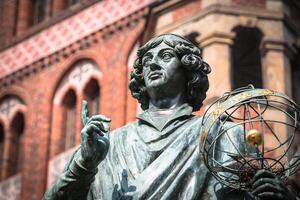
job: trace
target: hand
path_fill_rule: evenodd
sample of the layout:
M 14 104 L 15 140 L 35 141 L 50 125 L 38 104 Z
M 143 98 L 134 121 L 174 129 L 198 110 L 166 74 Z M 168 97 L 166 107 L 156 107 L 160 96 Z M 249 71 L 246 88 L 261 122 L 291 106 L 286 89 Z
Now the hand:
M 252 194 L 257 197 L 261 200 L 265 200 L 269 199 L 274 200 L 296 200 L 296 198 L 294 194 L 290 191 L 282 181 L 281 179 L 271 172 L 267 170 L 259 170 L 255 175 L 252 181 L 252 190 L 253 188 Z
M 95 115 L 89 118 L 87 102 L 83 100 L 82 105 L 82 111 L 81 115 L 83 126 L 84 126 L 81 132 L 81 141 L 80 154 L 79 161 L 82 166 L 90 170 L 95 169 L 98 165 L 106 156 L 109 148 L 109 144 L 108 133 L 110 128 L 110 124 L 111 120 L 103 115 Z

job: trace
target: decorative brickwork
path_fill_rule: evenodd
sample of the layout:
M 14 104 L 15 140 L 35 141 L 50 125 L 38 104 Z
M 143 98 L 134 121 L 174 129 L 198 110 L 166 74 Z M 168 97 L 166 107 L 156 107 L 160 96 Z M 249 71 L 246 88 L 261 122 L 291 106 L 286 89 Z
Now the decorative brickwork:
M 10 96 L 4 99 L 4 100 L 0 102 L 0 118 L 8 118 L 6 119 L 12 118 L 12 117 L 16 112 L 19 108 L 23 108 L 24 106 L 23 102 L 20 99 L 13 96 Z
M 107 26 L 112 24 L 125 17 L 144 7 L 154 0 L 133 0 L 131 1 L 118 0 L 114 1 L 102 1 L 55 25 L 28 39 L 0 53 L 0 79 L 7 75 L 22 68 L 23 67 L 52 54 L 85 37 Z

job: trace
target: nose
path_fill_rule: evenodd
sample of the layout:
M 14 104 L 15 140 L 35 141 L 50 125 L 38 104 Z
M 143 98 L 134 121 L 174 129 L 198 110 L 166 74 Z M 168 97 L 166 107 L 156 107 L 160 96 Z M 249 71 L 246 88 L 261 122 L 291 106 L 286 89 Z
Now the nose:
M 156 54 L 151 60 L 150 64 L 149 65 L 149 66 L 151 70 L 151 71 L 156 70 L 160 70 L 161 68 L 159 64 L 158 63 L 158 57 Z
M 149 66 L 151 70 L 152 71 L 159 70 L 162 68 L 154 61 L 152 62 L 151 62 Z

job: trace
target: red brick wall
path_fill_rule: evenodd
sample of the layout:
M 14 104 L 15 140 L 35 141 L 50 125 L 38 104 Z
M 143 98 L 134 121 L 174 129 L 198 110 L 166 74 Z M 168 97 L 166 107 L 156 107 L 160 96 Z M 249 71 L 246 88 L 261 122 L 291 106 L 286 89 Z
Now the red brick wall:
M 12 38 L 15 33 L 16 23 L 16 19 L 17 15 L 16 10 L 17 12 L 17 0 L 4 0 L 0 2 L 0 46 L 1 46 L 8 40 Z
M 100 103 L 102 114 L 109 116 L 113 119 L 112 124 L 113 129 L 125 124 L 127 115 L 135 115 L 131 113 L 126 113 L 127 101 L 131 107 L 135 107 L 135 102 L 127 100 L 127 96 L 128 88 L 127 84 L 128 80 L 128 68 L 127 63 L 130 52 L 138 39 L 140 34 L 144 27 L 144 21 L 140 20 L 135 26 L 123 27 L 122 32 L 116 32 L 103 38 L 100 34 L 98 44 L 92 44 L 89 48 L 76 52 L 71 56 L 61 60 L 57 64 L 44 68 L 40 71 L 25 78 L 16 84 L 5 88 L 6 93 L 17 87 L 19 92 L 16 95 L 23 99 L 26 103 L 27 111 L 25 115 L 26 119 L 26 123 L 24 135 L 24 149 L 25 155 L 22 174 L 22 189 L 21 194 L 23 199 L 37 200 L 42 198 L 45 189 L 50 142 L 50 135 L 51 129 L 60 126 L 60 121 L 51 126 L 52 104 L 57 85 L 66 71 L 71 67 L 73 63 L 82 58 L 88 58 L 96 62 L 100 67 L 103 77 L 101 80 L 101 95 Z M 4 95 L 1 92 L 0 97 Z
M 190 2 L 181 6 L 177 8 L 172 11 L 172 17 L 174 22 L 181 20 L 186 17 L 188 17 L 197 14 L 201 9 L 201 0 L 196 0 L 191 2 Z
M 18 10 L 17 29 L 17 35 L 19 35 L 21 34 L 28 29 L 31 25 L 33 21 L 33 5 L 32 1 L 24 0 L 19 0 Z

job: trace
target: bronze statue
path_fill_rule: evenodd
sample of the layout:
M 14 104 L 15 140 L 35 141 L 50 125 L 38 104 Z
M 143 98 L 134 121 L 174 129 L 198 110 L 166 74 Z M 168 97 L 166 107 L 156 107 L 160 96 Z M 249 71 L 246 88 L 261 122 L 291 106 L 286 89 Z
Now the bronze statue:
M 109 127 L 110 119 L 102 115 L 88 116 L 87 104 L 83 103 L 82 116 L 83 128 L 81 134 L 81 146 L 74 154 L 63 173 L 53 186 L 46 193 L 43 199 L 87 199 L 91 200 L 102 199 L 127 199 L 231 199 L 253 199 L 257 196 L 261 199 L 295 199 L 295 197 L 275 175 L 267 171 L 258 171 L 253 180 L 253 192 L 234 191 L 219 184 L 208 172 L 199 155 L 199 137 L 202 118 L 191 113 L 200 109 L 208 88 L 208 80 L 207 75 L 210 71 L 210 66 L 202 60 L 199 48 L 184 38 L 173 34 L 165 34 L 152 39 L 138 50 L 138 57 L 134 64 L 129 87 L 133 96 L 138 100 L 145 111 L 137 116 L 137 121 L 109 133 Z M 238 127 L 233 131 L 240 131 Z

